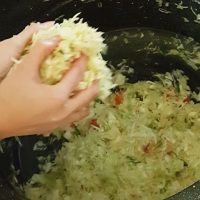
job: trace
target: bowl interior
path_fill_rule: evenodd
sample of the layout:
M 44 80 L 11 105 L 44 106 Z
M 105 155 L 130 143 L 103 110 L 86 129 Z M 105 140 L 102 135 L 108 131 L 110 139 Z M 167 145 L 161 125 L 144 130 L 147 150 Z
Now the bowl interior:
M 108 46 L 107 52 L 104 56 L 110 66 L 116 67 L 122 62 L 135 70 L 133 74 L 126 74 L 131 82 L 136 82 L 140 80 L 152 80 L 155 73 L 159 72 L 163 73 L 175 69 L 182 69 L 189 78 L 189 86 L 195 91 L 199 91 L 200 83 L 200 63 L 194 63 L 193 61 L 200 47 L 199 40 L 200 42 L 200 26 L 199 26 L 196 13 L 200 10 L 200 4 L 196 1 L 184 0 L 182 9 L 178 8 L 180 1 L 166 1 L 165 4 L 159 4 L 156 0 L 148 1 L 126 0 L 107 0 L 81 1 L 77 0 L 71 1 L 65 1 L 61 0 L 55 1 L 51 0 L 47 1 L 35 1 L 17 0 L 15 1 L 2 3 L 2 9 L 0 13 L 0 23 L 2 30 L 0 33 L 0 39 L 7 38 L 20 31 L 24 26 L 33 21 L 40 21 L 55 20 L 59 22 L 64 18 L 71 17 L 78 12 L 81 12 L 81 16 L 91 25 L 105 32 L 105 41 Z M 37 164 L 37 158 L 41 156 L 45 156 L 49 154 L 54 155 L 59 149 L 63 141 L 57 141 L 54 137 L 44 138 L 33 136 L 31 137 L 22 137 L 20 140 L 22 145 L 12 139 L 7 140 L 6 149 L 5 153 L 0 155 L 0 162 L 3 163 L 0 167 L 0 174 L 9 183 L 11 178 L 10 174 L 14 170 L 8 170 L 13 164 L 16 169 L 21 171 L 16 175 L 20 183 L 24 183 L 35 173 L 39 171 Z M 191 187 L 191 188 L 171 198 L 174 199 L 195 199 L 194 195 L 198 193 L 198 187 Z M 40 151 L 33 151 L 34 144 L 39 140 L 43 140 L 47 147 Z M 2 190 L 4 194 L 12 193 L 4 191 L 13 191 L 14 196 L 16 192 L 10 184 L 7 184 L 6 189 Z M 174 54 L 172 50 L 176 50 L 180 55 Z M 15 23 L 14 19 L 20 23 Z M 189 37 L 196 39 L 194 40 L 190 39 Z M 180 195 L 187 195 L 183 197 Z

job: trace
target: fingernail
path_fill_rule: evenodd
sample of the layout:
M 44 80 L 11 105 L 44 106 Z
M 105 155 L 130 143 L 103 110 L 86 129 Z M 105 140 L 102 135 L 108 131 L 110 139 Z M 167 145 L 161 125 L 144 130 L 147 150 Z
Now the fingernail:
M 55 44 L 60 42 L 61 41 L 61 37 L 59 36 L 54 36 L 53 38 L 47 39 L 42 41 L 42 43 L 48 46 L 50 46 L 55 45 Z

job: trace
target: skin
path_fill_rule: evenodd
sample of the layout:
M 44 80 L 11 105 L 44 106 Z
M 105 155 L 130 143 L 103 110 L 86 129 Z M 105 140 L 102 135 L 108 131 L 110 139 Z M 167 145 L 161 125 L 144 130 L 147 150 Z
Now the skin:
M 72 63 L 70 69 L 58 84 L 50 86 L 41 82 L 39 75 L 39 71 L 41 64 L 44 60 L 57 46 L 61 40 L 61 38 L 57 37 L 38 42 L 32 49 L 29 54 L 25 55 L 20 63 L 14 64 L 11 58 L 19 58 L 24 48 L 28 43 L 34 33 L 41 29 L 44 29 L 52 26 L 53 22 L 42 23 L 34 23 L 28 26 L 19 34 L 9 39 L 0 42 L 0 111 L 1 115 L 0 122 L 0 137 L 1 139 L 13 136 L 19 136 L 37 134 L 46 134 L 58 127 L 64 127 L 69 126 L 73 123 L 80 120 L 89 114 L 89 105 L 96 97 L 98 93 L 98 83 L 96 80 L 89 88 L 75 93 L 73 96 L 71 95 L 77 87 L 79 83 L 83 78 L 85 68 L 87 61 L 87 57 L 83 55 Z

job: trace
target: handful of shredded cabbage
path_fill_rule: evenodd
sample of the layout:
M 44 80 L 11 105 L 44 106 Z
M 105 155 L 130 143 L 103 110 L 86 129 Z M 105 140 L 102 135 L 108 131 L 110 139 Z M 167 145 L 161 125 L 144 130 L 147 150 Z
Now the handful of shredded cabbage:
M 38 199 L 43 200 L 161 200 L 174 194 L 195 182 L 200 178 L 200 111 L 199 94 L 192 93 L 187 83 L 188 79 L 181 71 L 177 70 L 170 73 L 157 75 L 157 80 L 153 81 L 142 81 L 132 84 L 125 83 L 103 103 L 101 102 L 96 102 L 89 117 L 78 124 L 76 130 L 72 129 L 66 131 L 66 137 L 70 140 L 63 145 L 51 167 L 43 171 L 39 174 L 35 174 L 25 188 L 26 195 L 30 200 L 34 200 Z
M 85 54 L 88 58 L 87 68 L 84 77 L 83 81 L 81 81 L 79 85 L 78 90 L 84 89 L 91 85 L 94 80 L 98 79 L 100 87 L 99 98 L 104 99 L 110 94 L 110 90 L 113 86 L 110 69 L 106 67 L 106 61 L 104 61 L 101 55 L 106 49 L 106 45 L 104 44 L 104 40 L 102 36 L 103 32 L 98 32 L 97 29 L 90 27 L 87 23 L 83 23 L 83 20 L 78 18 L 78 15 L 75 15 L 74 17 L 64 21 L 60 24 L 56 23 L 55 25 L 50 28 L 46 30 L 41 30 L 37 33 L 33 35 L 32 42 L 32 46 L 38 41 L 54 37 L 55 36 L 61 36 L 62 40 L 59 45 L 54 51 L 44 62 L 41 67 L 40 74 L 43 82 L 49 84 L 54 84 L 60 81 L 65 73 L 70 69 L 71 63 L 81 55 L 81 53 Z M 31 46 L 30 46 L 26 50 L 30 50 Z

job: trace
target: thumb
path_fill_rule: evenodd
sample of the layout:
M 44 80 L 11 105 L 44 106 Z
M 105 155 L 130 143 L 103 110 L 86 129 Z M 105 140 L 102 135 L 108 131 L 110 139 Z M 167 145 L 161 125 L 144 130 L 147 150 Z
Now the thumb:
M 22 32 L 17 35 L 13 36 L 12 38 L 4 40 L 5 41 L 0 42 L 0 53 L 1 59 L 0 76 L 0 80 L 4 78 L 12 66 L 13 65 L 13 61 L 12 58 L 18 59 L 25 47 L 30 40 L 33 34 L 38 31 L 38 30 L 47 28 L 53 25 L 53 22 L 47 22 L 42 24 L 38 23 L 33 23 L 25 28 Z
M 30 72 L 30 73 L 27 74 L 33 74 L 33 75 L 37 74 L 38 77 L 39 73 L 39 69 L 41 65 L 43 62 L 52 51 L 58 46 L 61 39 L 59 36 L 55 36 L 55 37 L 41 41 L 39 41 L 35 44 L 27 55 L 25 55 L 23 59 L 20 67 L 21 69 L 24 68 Z
M 42 29 L 46 29 L 50 27 L 55 23 L 53 22 L 49 21 L 51 22 L 39 23 L 32 23 L 26 27 L 25 28 L 24 30 L 17 35 L 13 36 L 11 39 L 13 43 L 13 44 L 15 47 L 16 54 L 21 54 L 21 53 L 24 49 L 27 44 L 31 39 L 33 34 Z

